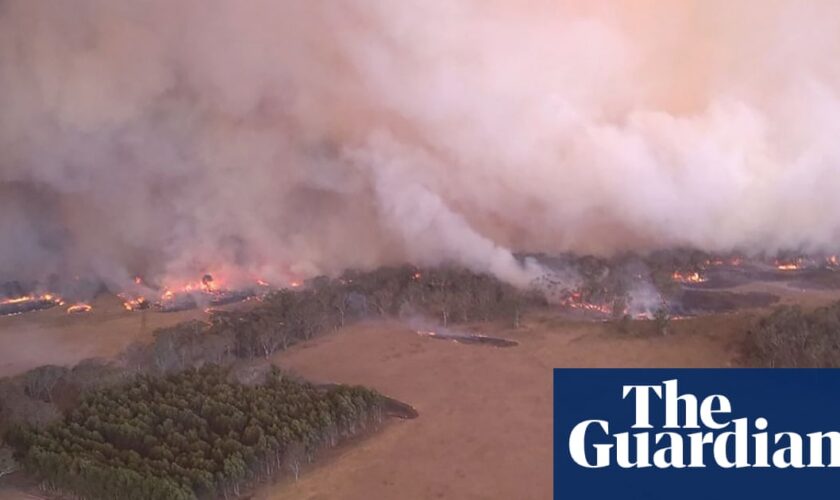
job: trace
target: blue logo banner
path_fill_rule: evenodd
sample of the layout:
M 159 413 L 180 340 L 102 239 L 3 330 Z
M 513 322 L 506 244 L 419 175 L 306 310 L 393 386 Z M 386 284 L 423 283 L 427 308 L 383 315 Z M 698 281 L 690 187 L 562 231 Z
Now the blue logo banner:
M 840 370 L 826 369 L 783 370 L 757 369 L 554 369 L 554 482 L 555 500 L 666 499 L 778 499 L 836 497 L 840 491 Z

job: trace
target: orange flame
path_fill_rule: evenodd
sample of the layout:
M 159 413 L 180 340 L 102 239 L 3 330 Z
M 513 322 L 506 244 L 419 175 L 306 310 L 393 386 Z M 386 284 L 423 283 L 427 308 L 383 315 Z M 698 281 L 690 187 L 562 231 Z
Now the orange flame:
M 609 314 L 613 313 L 611 305 L 607 304 L 600 304 L 584 301 L 581 291 L 573 291 L 568 297 L 561 301 L 560 305 L 566 307 L 574 309 L 599 313 L 604 314 Z
M 672 275 L 672 280 L 676 282 L 683 283 L 702 283 L 708 280 L 698 272 L 685 272 L 675 271 Z
M 30 295 L 20 297 L 8 299 L 0 301 L 0 305 L 9 304 L 14 304 L 27 302 L 31 301 L 36 300 L 35 296 Z
M 118 294 L 118 296 L 123 302 L 123 307 L 128 311 L 133 311 L 141 309 L 144 309 L 148 307 L 148 302 L 145 297 L 137 297 L 133 298 L 128 296 L 124 294 Z
M 86 313 L 92 311 L 92 305 L 85 303 L 76 303 L 68 308 L 66 312 L 69 314 Z
M 791 271 L 798 270 L 803 268 L 803 259 L 797 259 L 793 261 L 786 261 L 776 260 L 775 265 L 776 269 L 783 271 Z
M 56 304 L 63 305 L 64 301 L 56 295 L 51 293 L 46 293 L 39 295 L 31 294 L 19 297 L 7 299 L 0 301 L 0 305 L 17 304 L 29 302 L 42 301 L 54 302 Z

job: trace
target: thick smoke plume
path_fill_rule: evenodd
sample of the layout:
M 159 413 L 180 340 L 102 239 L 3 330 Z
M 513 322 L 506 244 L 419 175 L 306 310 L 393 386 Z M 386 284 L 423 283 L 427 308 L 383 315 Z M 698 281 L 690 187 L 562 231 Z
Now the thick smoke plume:
M 531 276 L 513 257 L 511 251 L 569 251 L 599 253 L 690 245 L 712 251 L 798 249 L 813 251 L 840 248 L 840 9 L 830 1 L 706 0 L 617 2 L 537 0 L 249 0 L 79 0 L 71 2 L 0 1 L 0 281 L 93 278 L 121 288 L 139 274 L 151 279 L 194 277 L 208 271 L 278 280 L 408 260 L 422 264 L 453 261 L 521 283 Z

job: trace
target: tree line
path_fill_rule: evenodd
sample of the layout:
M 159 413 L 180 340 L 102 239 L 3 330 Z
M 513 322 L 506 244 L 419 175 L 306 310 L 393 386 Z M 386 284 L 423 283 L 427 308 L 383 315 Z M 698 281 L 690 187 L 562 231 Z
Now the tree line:
M 126 365 L 136 370 L 162 373 L 200 365 L 207 362 L 222 363 L 240 359 L 267 358 L 276 351 L 284 350 L 294 344 L 334 330 L 350 322 L 366 318 L 423 316 L 435 318 L 444 326 L 454 323 L 473 321 L 501 320 L 517 326 L 525 307 L 544 300 L 541 296 L 519 290 L 491 276 L 453 267 L 419 269 L 411 266 L 381 268 L 368 272 L 350 271 L 338 278 L 321 277 L 308 281 L 303 289 L 283 289 L 268 294 L 254 307 L 228 311 L 214 311 L 206 322 L 193 320 L 155 331 L 153 343 L 132 345 L 123 355 Z

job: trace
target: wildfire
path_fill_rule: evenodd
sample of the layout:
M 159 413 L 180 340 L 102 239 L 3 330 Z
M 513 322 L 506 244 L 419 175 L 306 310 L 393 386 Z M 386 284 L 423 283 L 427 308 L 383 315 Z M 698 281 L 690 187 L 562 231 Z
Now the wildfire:
M 269 289 L 271 284 L 261 279 L 256 279 L 256 284 L 242 288 L 226 288 L 224 280 L 215 279 L 211 274 L 205 274 L 198 280 L 178 283 L 168 282 L 160 286 L 149 284 L 139 276 L 132 278 L 133 283 L 136 287 L 116 293 L 126 311 L 134 311 L 152 309 L 162 312 L 172 312 L 198 307 L 217 306 L 244 301 L 259 295 L 257 285 Z M 0 316 L 17 314 L 46 309 L 56 306 L 65 306 L 65 301 L 55 293 L 31 294 L 6 298 L 0 297 Z M 92 305 L 81 302 L 69 302 L 65 311 L 69 314 L 86 313 L 92 310 Z M 302 282 L 295 281 L 289 286 L 294 287 L 302 286 Z
M 123 307 L 128 311 L 133 311 L 147 309 L 149 308 L 149 303 L 144 297 L 140 297 L 132 298 L 124 294 L 117 294 L 123 301 Z
M 612 307 L 608 304 L 601 304 L 585 301 L 580 291 L 574 291 L 568 295 L 565 299 L 561 301 L 560 305 L 566 307 L 573 309 L 586 311 L 609 315 L 612 313 Z
M 219 285 L 214 280 L 211 274 L 206 274 L 202 277 L 200 282 L 191 282 L 184 285 L 180 288 L 184 292 L 197 292 L 213 293 L 219 291 L 220 289 Z M 171 292 L 168 288 L 164 293 Z
M 415 274 L 414 272 L 413 278 L 416 282 L 416 280 L 420 280 L 422 277 L 422 273 L 418 272 L 416 272 Z
M 837 255 L 833 255 L 826 258 L 826 263 L 831 267 L 840 267 L 840 259 Z
M 290 282 L 289 286 L 293 288 L 297 288 L 301 286 L 301 283 L 298 281 L 294 281 Z
M 210 274 L 205 274 L 200 281 L 190 282 L 177 286 L 165 286 L 159 300 L 163 302 L 174 300 L 178 296 L 185 294 L 200 293 L 215 294 L 221 292 L 221 287 Z
M 699 283 L 706 282 L 707 278 L 698 272 L 685 272 L 675 271 L 672 275 L 672 280 L 676 282 L 683 283 Z
M 803 259 L 800 258 L 793 261 L 786 261 L 776 260 L 775 265 L 776 269 L 782 271 L 793 271 L 798 270 L 803 268 Z
M 57 305 L 63 305 L 64 301 L 59 296 L 50 293 L 40 294 L 41 295 L 32 294 L 0 300 L 0 315 L 10 315 L 50 308 Z
M 32 294 L 14 298 L 7 299 L 0 301 L 0 305 L 4 305 L 23 304 L 33 302 L 50 302 L 59 305 L 63 305 L 64 303 L 57 295 L 46 293 L 48 294 L 36 295 Z
M 66 313 L 71 314 L 86 313 L 92 311 L 92 305 L 85 303 L 77 303 L 68 307 Z
M 7 299 L 1 302 L 0 303 L 1 304 L 5 305 L 6 304 L 15 304 L 27 302 L 35 300 L 34 296 L 29 295 L 29 296 L 18 297 L 18 298 Z

